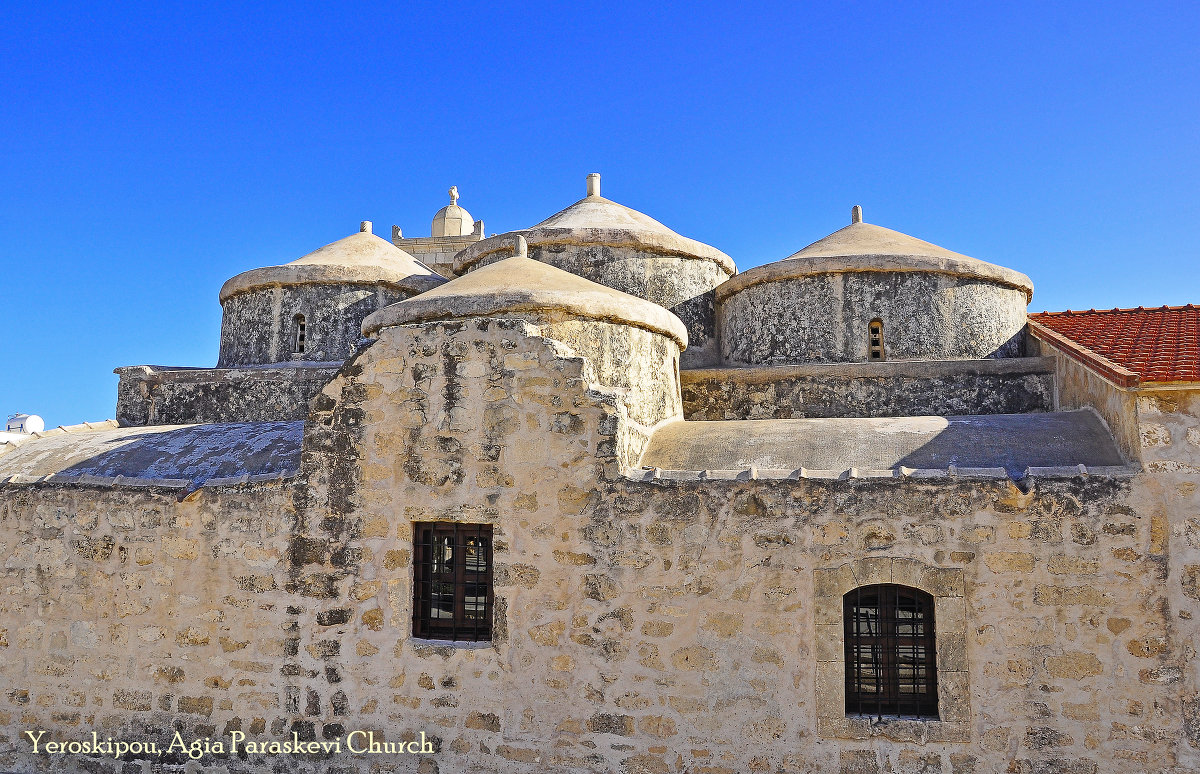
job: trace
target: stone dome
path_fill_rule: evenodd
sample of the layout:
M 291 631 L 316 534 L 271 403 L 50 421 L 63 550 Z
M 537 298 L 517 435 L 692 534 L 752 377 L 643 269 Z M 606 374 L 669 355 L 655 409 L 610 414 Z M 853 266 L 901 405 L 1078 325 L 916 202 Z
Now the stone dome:
M 784 259 L 747 270 L 716 289 L 722 360 L 729 365 L 760 365 L 817 362 L 856 362 L 891 359 L 965 359 L 1018 356 L 1022 353 L 1026 308 L 1034 290 L 1031 280 L 1022 273 L 973 258 L 887 228 L 862 222 L 861 208 L 854 207 L 851 224 Z
M 362 321 L 370 313 L 395 302 L 446 283 L 445 279 L 391 243 L 372 234 L 370 222 L 363 221 L 359 232 L 327 245 L 288 264 L 260 268 L 241 273 L 226 282 L 219 293 L 223 317 L 218 367 L 228 367 L 286 362 L 328 362 L 344 360 L 355 353 Z
M 237 294 L 269 286 L 315 284 L 377 284 L 390 285 L 414 293 L 422 292 L 445 282 L 445 278 L 435 273 L 411 255 L 385 240 L 372 234 L 370 222 L 364 220 L 359 232 L 326 245 L 287 264 L 250 270 L 234 276 L 222 286 L 219 297 L 221 303 Z
M 733 260 L 718 249 L 678 234 L 651 217 L 601 196 L 599 174 L 590 174 L 587 180 L 587 196 L 530 228 L 516 232 L 528 240 L 530 257 L 622 292 L 655 303 L 675 313 L 686 325 L 691 346 L 683 356 L 685 366 L 714 362 L 717 356 L 712 290 L 737 272 Z M 509 256 L 511 235 L 501 235 L 474 243 L 455 255 L 454 273 L 460 275 Z
M 568 347 L 571 354 L 584 358 L 598 384 L 617 389 L 631 420 L 647 428 L 683 414 L 679 370 L 681 352 L 688 344 L 688 330 L 680 319 L 665 308 L 528 257 L 529 246 L 521 235 L 507 236 L 509 256 L 473 271 L 429 292 L 395 303 L 367 316 L 361 330 L 367 336 L 406 335 L 399 326 L 474 318 L 468 325 L 481 327 L 527 324 L 536 328 L 540 336 Z
M 1025 294 L 1027 303 L 1032 298 L 1033 284 L 1029 277 L 1017 271 L 982 261 L 890 229 L 861 221 L 861 209 L 857 207 L 851 224 L 781 260 L 747 270 L 717 289 L 717 299 L 723 299 L 747 287 L 763 282 L 834 272 L 932 272 L 978 279 L 1018 289 Z
M 671 338 L 682 348 L 687 346 L 687 330 L 676 316 L 660 306 L 612 289 L 528 257 L 525 240 L 508 236 L 509 250 L 515 254 L 448 282 L 442 286 L 379 310 L 363 320 L 363 335 L 376 335 L 383 328 L 404 324 L 474 317 L 558 313 L 601 322 L 629 325 Z
M 472 235 L 474 228 L 474 220 L 467 210 L 456 204 L 459 197 L 456 185 L 449 188 L 450 204 L 440 209 L 435 215 L 432 222 L 431 231 L 431 237 L 460 236 Z
M 733 259 L 716 248 L 680 235 L 649 216 L 600 195 L 600 176 L 594 173 L 588 176 L 588 195 L 584 198 L 530 228 L 516 232 L 525 237 L 533 250 L 543 245 L 557 244 L 566 246 L 592 244 L 641 248 L 658 253 L 705 260 L 717 265 L 729 276 L 737 272 Z M 461 274 L 485 263 L 497 253 L 504 257 L 507 234 L 483 240 L 458 254 L 455 261 L 455 274 Z

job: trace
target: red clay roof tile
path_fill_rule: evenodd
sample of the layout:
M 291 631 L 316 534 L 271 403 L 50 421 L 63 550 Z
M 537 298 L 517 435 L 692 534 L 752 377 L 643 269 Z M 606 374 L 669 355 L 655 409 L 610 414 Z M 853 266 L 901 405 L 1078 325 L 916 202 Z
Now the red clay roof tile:
M 1189 304 L 1185 306 L 1172 307 L 1076 311 L 1034 313 L 1029 318 L 1113 362 L 1138 374 L 1144 382 L 1200 381 L 1200 306 Z

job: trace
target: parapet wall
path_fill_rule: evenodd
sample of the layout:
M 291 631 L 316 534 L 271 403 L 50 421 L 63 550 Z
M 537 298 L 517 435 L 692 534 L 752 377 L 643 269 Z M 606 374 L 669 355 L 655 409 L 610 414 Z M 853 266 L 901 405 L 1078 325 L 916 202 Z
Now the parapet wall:
M 791 366 L 691 369 L 681 371 L 684 417 L 690 420 L 724 420 L 789 418 L 935 416 L 1031 413 L 1054 410 L 1054 358 L 1006 358 L 963 361 L 899 361 L 853 364 L 814 364 Z
M 133 366 L 115 369 L 119 376 L 116 419 L 122 426 L 303 420 L 307 418 L 309 402 L 337 372 L 342 361 L 327 363 L 287 364 L 272 368 L 252 367 L 217 369 L 165 368 L 150 366 Z

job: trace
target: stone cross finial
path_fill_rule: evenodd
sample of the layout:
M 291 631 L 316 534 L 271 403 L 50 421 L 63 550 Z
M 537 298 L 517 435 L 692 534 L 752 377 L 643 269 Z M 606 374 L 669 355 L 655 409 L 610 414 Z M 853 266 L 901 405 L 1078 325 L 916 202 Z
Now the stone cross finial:
M 362 221 L 360 224 L 360 232 L 371 234 L 372 232 L 372 221 Z
M 528 246 L 526 238 L 523 236 L 518 234 L 513 236 L 513 257 L 528 258 Z
M 592 197 L 592 196 L 599 197 L 600 195 L 600 179 L 601 177 L 599 173 L 591 173 L 587 175 L 587 196 Z
M 450 197 L 450 201 L 451 205 L 455 205 L 459 197 L 457 186 L 451 186 L 448 192 Z
M 859 205 L 854 205 L 852 208 L 852 224 L 862 223 L 862 207 Z

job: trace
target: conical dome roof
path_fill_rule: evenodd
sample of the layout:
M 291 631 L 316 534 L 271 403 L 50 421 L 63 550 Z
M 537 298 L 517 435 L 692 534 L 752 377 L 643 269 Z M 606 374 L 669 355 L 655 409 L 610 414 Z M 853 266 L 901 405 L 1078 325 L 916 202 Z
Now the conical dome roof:
M 717 288 L 718 299 L 723 299 L 747 287 L 764 282 L 796 278 L 818 274 L 854 272 L 930 272 L 975 278 L 1020 289 L 1031 299 L 1033 292 L 1032 280 L 1020 272 L 973 258 L 896 231 L 861 221 L 861 208 L 855 206 L 851 224 L 781 260 L 747 270 Z
M 528 229 L 517 232 L 526 238 L 530 245 L 559 244 L 572 245 L 595 244 L 641 248 L 651 252 L 708 260 L 716 263 L 730 275 L 736 273 L 736 266 L 731 258 L 716 248 L 678 234 L 647 215 L 601 196 L 599 174 L 590 174 L 588 178 L 588 196 Z M 454 270 L 457 275 L 467 271 L 486 257 L 502 249 L 509 235 L 501 235 L 471 245 L 456 256 Z
M 683 348 L 687 346 L 687 331 L 680 319 L 661 306 L 593 282 L 545 263 L 528 258 L 524 240 L 517 236 L 516 255 L 485 266 L 420 295 L 395 303 L 368 316 L 363 324 L 363 335 L 374 335 L 383 328 L 411 323 L 502 315 L 506 313 L 540 313 L 559 311 L 589 319 L 630 325 L 671 337 Z M 514 237 L 508 236 L 508 249 L 513 251 Z
M 324 246 L 288 264 L 265 267 L 244 272 L 228 280 L 221 289 L 219 298 L 222 303 L 231 296 L 252 290 L 277 285 L 325 284 L 381 284 L 394 286 L 412 293 L 420 293 L 447 282 L 445 278 L 435 273 L 407 252 L 371 233 L 371 222 L 364 221 L 359 232 Z

